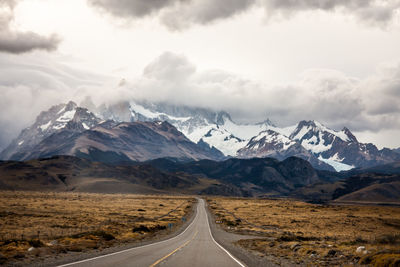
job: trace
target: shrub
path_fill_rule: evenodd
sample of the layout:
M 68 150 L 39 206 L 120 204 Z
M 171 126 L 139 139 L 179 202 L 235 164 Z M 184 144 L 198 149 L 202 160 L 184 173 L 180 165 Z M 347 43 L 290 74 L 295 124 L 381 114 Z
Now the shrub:
M 135 226 L 132 230 L 132 232 L 153 232 L 161 230 L 165 230 L 166 228 L 166 226 L 164 225 L 158 225 L 150 227 L 148 227 L 144 225 L 138 225 L 140 226 Z
M 400 266 L 400 254 L 384 254 L 376 256 L 372 262 L 373 265 L 377 267 L 395 267 Z
M 132 229 L 132 232 L 149 232 L 150 230 L 147 226 L 141 225 L 139 226 L 137 226 Z
M 396 234 L 389 234 L 378 238 L 375 242 L 379 244 L 395 244 L 400 243 L 400 235 Z
M 39 247 L 43 247 L 44 245 L 44 243 L 38 239 L 33 239 L 28 241 L 29 245 L 31 245 L 31 246 L 36 248 Z
M 113 240 L 116 238 L 111 234 L 106 232 L 101 230 L 102 231 L 96 231 L 92 233 L 93 235 L 98 236 L 102 238 L 107 241 Z
M 115 238 L 112 234 L 108 233 L 103 230 L 100 230 L 96 231 L 90 232 L 75 234 L 70 237 L 73 238 L 81 238 L 88 235 L 91 235 L 100 237 L 107 241 L 109 241 L 115 239 Z
M 300 241 L 318 241 L 321 239 L 317 237 L 310 237 L 297 235 L 291 234 L 283 234 L 285 235 L 281 235 L 278 239 L 277 237 L 277 241 L 283 242 Z

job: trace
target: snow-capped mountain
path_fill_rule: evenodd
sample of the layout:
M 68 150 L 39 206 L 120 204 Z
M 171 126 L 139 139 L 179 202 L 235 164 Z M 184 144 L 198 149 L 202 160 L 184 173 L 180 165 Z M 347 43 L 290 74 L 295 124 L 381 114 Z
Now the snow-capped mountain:
M 326 127 L 320 123 L 315 121 L 301 121 L 290 135 L 289 138 L 298 142 L 306 149 L 315 155 L 318 159 L 331 165 L 337 170 L 348 170 L 357 167 L 365 167 L 383 164 L 399 160 L 400 158 L 395 152 L 389 149 L 385 149 L 379 150 L 375 145 L 371 144 L 360 143 L 348 128 L 344 128 L 340 131 L 335 131 Z
M 79 107 L 73 102 L 68 103 L 54 106 L 39 115 L 33 125 L 25 129 L 21 133 L 0 155 L 2 159 L 21 160 L 26 160 L 57 155 L 72 155 L 99 161 L 111 162 L 128 161 L 143 161 L 160 157 L 167 157 L 181 159 L 211 159 L 216 160 L 225 158 L 220 151 L 199 145 L 192 142 L 172 125 L 166 121 L 146 122 L 139 121 L 135 122 L 118 122 L 110 120 L 105 121 L 99 118 L 93 113 L 84 108 Z
M 245 124 L 235 123 L 227 112 L 222 111 L 218 112 L 202 108 L 195 108 L 182 105 L 174 105 L 166 103 L 153 103 L 142 101 L 126 101 L 111 105 L 101 105 L 97 107 L 92 103 L 86 100 L 84 105 L 90 109 L 79 107 L 73 102 L 54 106 L 47 111 L 41 113 L 34 124 L 30 127 L 25 129 L 0 155 L 0 159 L 19 159 L 30 153 L 41 142 L 48 137 L 65 130 L 69 133 L 82 133 L 100 125 L 102 129 L 113 129 L 122 122 L 156 122 L 165 121 L 172 125 L 191 141 L 198 145 L 208 156 L 199 158 L 222 158 L 221 152 L 226 156 L 245 158 L 260 157 L 274 157 L 281 160 L 291 156 L 296 156 L 307 160 L 316 168 L 328 170 L 348 170 L 355 167 L 368 167 L 400 160 L 400 154 L 390 149 L 385 148 L 379 151 L 373 144 L 360 143 L 347 127 L 340 131 L 333 130 L 315 121 L 301 121 L 296 125 L 284 128 L 277 127 L 269 120 L 259 123 Z M 82 137 L 79 142 L 86 140 Z
M 260 123 L 246 124 L 235 123 L 227 112 L 216 112 L 200 108 L 194 108 L 181 105 L 173 105 L 166 103 L 155 103 L 131 101 L 109 106 L 102 105 L 97 111 L 103 119 L 113 119 L 119 121 L 168 121 L 195 143 L 207 144 L 223 152 L 226 156 L 239 157 L 258 157 L 269 156 L 283 159 L 289 156 L 298 156 L 311 162 L 314 167 L 325 169 L 333 168 L 338 171 L 347 170 L 356 167 L 361 167 L 392 162 L 400 159 L 396 153 L 389 149 L 378 150 L 373 144 L 360 144 L 347 127 L 340 131 L 333 130 L 315 121 L 301 121 L 296 125 L 284 128 L 277 127 L 269 120 Z
M 0 158 L 5 159 L 11 159 L 18 158 L 23 154 L 31 152 L 32 149 L 44 139 L 63 129 L 67 129 L 74 132 L 81 132 L 92 128 L 98 124 L 101 120 L 85 108 L 78 107 L 74 102 L 71 101 L 66 104 L 60 104 L 52 107 L 47 111 L 41 112 L 33 125 L 23 130 L 17 138 L 0 154 Z
M 222 111 L 216 112 L 201 108 L 193 108 L 185 106 L 180 106 L 163 103 L 158 104 L 145 102 L 123 102 L 108 106 L 103 105 L 98 108 L 97 114 L 104 119 L 110 119 L 118 121 L 167 121 L 173 125 L 193 142 L 197 143 L 201 141 L 207 143 L 210 147 L 214 147 L 221 151 L 227 156 L 236 156 L 238 150 L 246 145 L 250 139 L 260 132 L 271 128 L 275 128 L 269 120 L 261 123 L 251 124 L 238 124 L 233 121 L 228 113 Z
M 281 160 L 283 160 L 289 157 L 294 156 L 304 159 L 310 162 L 313 166 L 318 168 L 318 169 L 334 171 L 334 168 L 330 165 L 319 160 L 309 151 L 304 148 L 300 143 L 291 139 L 284 135 L 272 130 L 267 130 L 260 133 L 249 141 L 246 146 L 238 150 L 237 156 L 240 158 L 267 157 L 272 157 Z

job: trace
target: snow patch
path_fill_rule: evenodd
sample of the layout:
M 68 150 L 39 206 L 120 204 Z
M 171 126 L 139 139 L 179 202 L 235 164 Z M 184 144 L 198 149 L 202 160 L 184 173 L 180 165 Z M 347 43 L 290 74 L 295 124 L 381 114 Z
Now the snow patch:
M 220 126 L 222 127 L 231 133 L 235 136 L 241 139 L 246 139 L 248 140 L 257 135 L 261 132 L 267 130 L 270 126 L 266 124 L 237 124 L 228 119 L 226 119 L 224 123 L 224 124 Z
M 38 127 L 43 131 L 47 130 L 51 123 L 51 121 L 49 121 L 49 122 L 40 126 Z
M 332 148 L 332 144 L 325 145 L 324 142 L 323 135 L 322 131 L 318 132 L 318 139 L 317 136 L 313 136 L 313 137 L 309 139 L 305 139 L 301 141 L 302 146 L 313 153 L 318 154 L 326 151 Z
M 271 126 L 270 125 L 269 129 L 279 133 L 285 136 L 289 137 L 294 130 L 296 129 L 297 125 L 294 125 L 290 126 L 282 128 Z
M 144 116 L 151 119 L 156 119 L 161 114 L 153 112 L 145 108 L 144 107 L 133 102 L 130 103 L 131 110 Z
M 88 125 L 83 122 L 82 123 L 82 127 L 83 125 L 84 129 L 89 130 L 90 128 Z
M 332 166 L 335 170 L 339 172 L 341 171 L 345 171 L 353 169 L 355 167 L 352 165 L 350 165 L 339 162 L 335 160 L 334 159 L 335 156 L 330 157 L 332 158 L 324 159 L 321 155 L 317 158 L 320 160 Z
M 67 122 L 73 119 L 74 116 L 76 112 L 75 108 L 74 110 L 69 111 L 65 112 L 62 116 L 57 119 L 56 121 L 61 122 Z
M 193 129 L 189 129 L 188 127 L 184 127 L 180 129 L 178 128 L 185 136 L 193 142 L 196 143 L 212 129 L 214 129 L 213 125 L 206 125 L 206 126 Z
M 186 121 L 190 119 L 192 117 L 175 117 L 164 113 L 156 112 L 151 111 L 140 105 L 133 102 L 130 103 L 131 113 L 135 112 L 140 114 L 150 119 L 158 119 L 163 116 L 164 116 L 171 120 L 180 121 Z
M 53 129 L 58 130 L 63 128 L 67 125 L 64 123 L 63 124 L 55 125 L 54 124 Z
M 334 154 L 335 155 L 330 158 L 330 159 L 338 162 L 341 162 L 345 159 L 340 159 L 339 154 L 338 156 L 338 152 Z

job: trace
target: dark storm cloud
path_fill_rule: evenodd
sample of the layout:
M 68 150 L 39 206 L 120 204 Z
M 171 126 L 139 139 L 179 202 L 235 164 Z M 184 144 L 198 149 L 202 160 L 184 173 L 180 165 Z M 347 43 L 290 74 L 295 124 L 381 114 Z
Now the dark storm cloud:
M 161 22 L 171 30 L 180 30 L 189 27 L 194 24 L 207 24 L 219 20 L 226 19 L 246 11 L 253 7 L 265 8 L 268 18 L 279 16 L 289 17 L 298 13 L 308 11 L 312 11 L 341 12 L 352 16 L 368 24 L 385 25 L 393 20 L 400 9 L 400 0 L 290 0 L 183 0 L 87 0 L 91 5 L 111 14 L 113 16 L 125 19 L 132 19 L 141 18 L 150 15 L 158 16 Z
M 18 54 L 28 52 L 35 50 L 44 50 L 51 51 L 56 49 L 60 41 L 59 37 L 54 34 L 50 36 L 42 36 L 36 33 L 32 32 L 21 32 L 14 30 L 11 24 L 14 18 L 14 9 L 18 1 L 16 0 L 0 0 L 0 52 L 4 52 Z

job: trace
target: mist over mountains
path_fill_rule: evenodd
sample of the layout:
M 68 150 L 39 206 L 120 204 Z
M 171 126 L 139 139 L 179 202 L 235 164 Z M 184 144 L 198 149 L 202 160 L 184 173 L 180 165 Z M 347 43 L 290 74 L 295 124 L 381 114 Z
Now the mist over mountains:
M 104 162 L 143 161 L 164 157 L 191 160 L 207 159 L 220 160 L 229 157 L 248 158 L 261 157 L 271 157 L 281 160 L 294 156 L 307 160 L 317 169 L 339 171 L 385 164 L 400 160 L 399 151 L 385 148 L 380 150 L 373 144 L 360 143 L 348 128 L 344 128 L 340 131 L 333 130 L 316 121 L 301 121 L 295 125 L 283 128 L 275 126 L 268 118 L 264 122 L 243 124 L 234 122 L 228 113 L 223 111 L 217 112 L 202 108 L 194 108 L 182 105 L 141 101 L 126 101 L 111 105 L 96 106 L 87 98 L 80 106 L 73 102 L 56 105 L 40 114 L 33 125 L 23 130 L 0 155 L 2 160 L 26 160 L 57 155 L 72 155 Z

